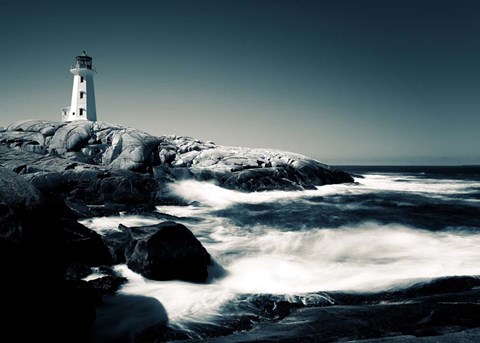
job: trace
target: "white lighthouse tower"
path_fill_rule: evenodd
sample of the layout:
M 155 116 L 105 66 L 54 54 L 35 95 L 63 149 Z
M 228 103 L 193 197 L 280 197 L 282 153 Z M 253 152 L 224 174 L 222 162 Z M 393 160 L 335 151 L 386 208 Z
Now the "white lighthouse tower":
M 92 58 L 83 51 L 82 55 L 76 57 L 75 66 L 69 71 L 74 75 L 71 102 L 71 106 L 62 108 L 62 121 L 65 122 L 80 120 L 97 121 L 94 88 L 93 76 L 96 71 L 92 67 Z

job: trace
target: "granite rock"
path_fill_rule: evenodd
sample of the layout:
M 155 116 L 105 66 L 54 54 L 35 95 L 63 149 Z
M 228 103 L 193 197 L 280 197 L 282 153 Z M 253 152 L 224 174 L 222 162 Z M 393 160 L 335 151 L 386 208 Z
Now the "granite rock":
M 87 194 L 99 194 L 98 201 L 157 203 L 164 201 L 162 189 L 166 183 L 187 179 L 213 182 L 222 187 L 248 192 L 267 190 L 293 190 L 308 189 L 327 184 L 352 182 L 353 178 L 347 173 L 335 169 L 303 155 L 271 149 L 259 149 L 221 146 L 209 141 L 205 142 L 190 137 L 170 135 L 155 137 L 139 130 L 101 122 L 82 122 L 60 123 L 43 120 L 31 120 L 13 123 L 0 133 L 0 164 L 18 173 L 25 175 L 40 188 L 70 189 L 65 195 L 87 202 L 93 201 Z

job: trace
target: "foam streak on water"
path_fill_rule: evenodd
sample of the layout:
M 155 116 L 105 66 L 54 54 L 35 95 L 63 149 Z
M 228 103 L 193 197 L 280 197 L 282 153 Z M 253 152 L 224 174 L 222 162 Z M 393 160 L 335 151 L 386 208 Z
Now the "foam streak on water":
M 459 202 L 458 194 L 466 195 L 463 200 L 477 204 L 479 199 L 469 195 L 480 189 L 480 182 L 474 181 L 417 178 L 409 175 L 368 175 L 363 179 L 357 179 L 358 184 L 322 186 L 315 190 L 292 192 L 265 192 L 248 194 L 220 188 L 212 184 L 193 181 L 178 182 L 170 190 L 192 206 L 160 206 L 157 211 L 180 217 L 178 221 L 190 228 L 216 261 L 228 272 L 224 277 L 210 280 L 209 284 L 194 284 L 176 281 L 162 282 L 147 280 L 131 271 L 125 266 L 117 266 L 118 270 L 130 280 L 121 292 L 125 294 L 149 296 L 158 299 L 166 309 L 171 324 L 183 326 L 191 322 L 208 322 L 223 315 L 222 306 L 242 295 L 260 293 L 307 296 L 310 292 L 345 290 L 362 291 L 374 291 L 406 285 L 420 279 L 454 275 L 480 275 L 480 228 L 471 226 L 467 229 L 450 225 L 448 230 L 429 231 L 394 221 L 380 223 L 367 218 L 337 227 L 325 227 L 318 221 L 311 219 L 305 227 L 303 218 L 312 217 L 325 211 L 328 202 L 335 198 L 335 216 L 348 216 L 347 205 L 343 207 L 341 197 L 353 197 L 354 202 L 349 204 L 351 212 L 371 205 L 362 200 L 354 201 L 359 195 L 386 193 L 391 194 L 400 202 L 408 202 L 411 196 L 418 195 L 436 202 Z M 113 229 L 120 223 L 130 226 L 151 224 L 154 219 L 130 216 L 119 216 L 83 221 L 87 225 L 98 231 Z M 245 222 L 251 211 L 262 213 L 253 221 Z M 294 205 L 303 209 L 296 217 L 289 212 Z M 195 217 L 202 219 L 194 222 L 181 218 Z M 282 221 L 272 219 L 283 212 Z M 372 211 L 382 211 L 377 203 Z M 297 221 L 299 229 L 291 229 Z M 475 211 L 477 207 L 470 207 L 469 211 Z

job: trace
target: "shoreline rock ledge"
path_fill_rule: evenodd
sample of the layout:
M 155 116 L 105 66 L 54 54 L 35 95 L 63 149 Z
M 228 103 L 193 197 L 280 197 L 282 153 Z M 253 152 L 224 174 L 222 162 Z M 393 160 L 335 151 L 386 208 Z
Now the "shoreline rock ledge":
M 290 190 L 313 189 L 320 185 L 353 182 L 353 178 L 348 173 L 335 169 L 303 155 L 277 150 L 220 146 L 208 141 L 204 142 L 190 137 L 169 135 L 156 137 L 135 129 L 102 122 L 81 121 L 66 123 L 43 120 L 26 120 L 16 122 L 0 130 L 0 165 L 23 175 L 41 190 L 64 194 L 65 198 L 92 203 L 161 203 L 168 199 L 165 183 L 188 179 L 213 182 L 222 187 L 246 192 L 272 190 Z

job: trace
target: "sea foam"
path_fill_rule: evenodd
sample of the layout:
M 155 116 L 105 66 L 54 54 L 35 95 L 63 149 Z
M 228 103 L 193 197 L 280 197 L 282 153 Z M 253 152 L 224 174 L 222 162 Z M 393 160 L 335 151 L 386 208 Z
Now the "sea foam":
M 246 193 L 224 189 L 210 183 L 194 181 L 179 182 L 170 186 L 170 192 L 188 202 L 190 206 L 158 206 L 157 211 L 178 217 L 178 221 L 188 226 L 210 253 L 212 257 L 225 271 L 222 277 L 210 279 L 206 284 L 195 284 L 177 281 L 159 282 L 146 279 L 131 271 L 123 264 L 116 269 L 130 280 L 119 293 L 126 295 L 141 295 L 157 299 L 165 308 L 170 324 L 185 328 L 191 323 L 212 322 L 225 315 L 225 304 L 231 304 L 248 294 L 276 294 L 291 298 L 300 297 L 308 299 L 309 294 L 333 291 L 376 291 L 407 286 L 415 281 L 437 277 L 459 275 L 480 275 L 480 233 L 476 230 L 465 230 L 453 227 L 447 230 L 429 231 L 401 223 L 372 221 L 369 217 L 335 227 L 325 227 L 310 220 L 306 226 L 296 218 L 288 219 L 293 204 L 305 207 L 303 216 L 326 210 L 327 205 L 335 204 L 332 215 L 342 216 L 347 208 L 354 211 L 372 205 L 371 211 L 382 211 L 382 200 L 373 205 L 364 201 L 369 194 L 389 193 L 400 202 L 419 193 L 426 199 L 441 198 L 453 203 L 459 193 L 467 194 L 480 185 L 474 181 L 417 178 L 409 176 L 372 174 L 358 179 L 356 184 L 322 186 L 315 190 L 289 192 L 277 191 Z M 82 221 L 98 231 L 115 229 L 119 223 L 129 226 L 148 225 L 159 221 L 139 216 L 117 216 Z M 264 213 L 248 223 L 243 220 L 248 217 L 245 211 L 257 211 L 259 206 Z M 298 226 L 270 219 L 282 210 L 285 218 Z M 343 204 L 342 196 L 349 196 L 349 204 Z M 188 218 L 193 216 L 199 220 L 192 221 Z

